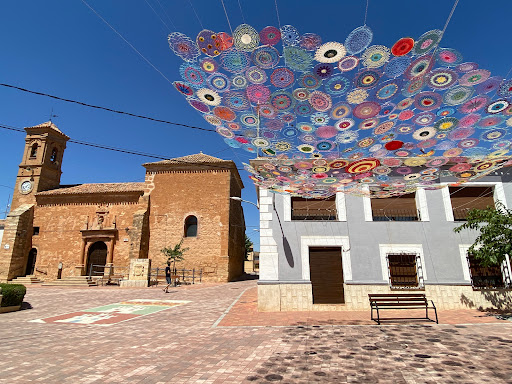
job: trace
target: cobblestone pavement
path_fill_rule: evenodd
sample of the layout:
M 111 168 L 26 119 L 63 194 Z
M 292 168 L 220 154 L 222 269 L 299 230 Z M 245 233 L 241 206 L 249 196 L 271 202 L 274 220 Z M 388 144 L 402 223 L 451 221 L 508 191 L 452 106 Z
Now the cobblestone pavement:
M 158 287 L 142 289 L 124 289 L 107 287 L 77 288 L 29 287 L 25 300 L 33 308 L 0 315 L 0 339 L 2 354 L 0 361 L 0 383 L 246 383 L 250 382 L 329 383 L 512 383 L 512 322 L 503 320 L 488 324 L 440 325 L 429 323 L 414 323 L 407 325 L 359 325 L 315 324 L 315 313 L 310 313 L 307 321 L 301 321 L 303 315 L 297 315 L 294 325 L 276 326 L 228 325 L 235 315 L 236 308 L 254 291 L 255 280 L 220 285 L 208 284 L 175 288 L 167 295 Z M 40 323 L 31 321 L 124 301 L 137 299 L 156 300 L 189 300 L 189 303 L 106 327 L 65 323 Z

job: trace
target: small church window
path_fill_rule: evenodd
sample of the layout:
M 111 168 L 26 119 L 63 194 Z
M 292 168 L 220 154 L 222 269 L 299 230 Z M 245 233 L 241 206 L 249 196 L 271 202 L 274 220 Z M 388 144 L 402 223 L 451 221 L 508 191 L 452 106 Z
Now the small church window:
M 55 163 L 57 159 L 58 151 L 56 148 L 53 148 L 52 151 L 50 158 L 50 161 L 53 163 Z
M 37 156 L 38 144 L 36 143 L 32 145 L 30 153 L 30 158 L 35 158 Z
M 197 218 L 194 216 L 188 216 L 185 220 L 185 228 L 184 233 L 185 237 L 196 237 L 197 235 Z

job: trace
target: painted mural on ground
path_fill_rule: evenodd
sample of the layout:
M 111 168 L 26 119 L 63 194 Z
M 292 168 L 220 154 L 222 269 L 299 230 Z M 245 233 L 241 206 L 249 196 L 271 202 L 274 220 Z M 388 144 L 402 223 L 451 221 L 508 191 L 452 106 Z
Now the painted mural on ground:
M 110 326 L 120 322 L 137 318 L 143 316 L 152 314 L 191 302 L 190 301 L 176 300 L 162 300 L 140 299 L 136 299 L 83 310 L 42 319 L 32 320 L 33 322 L 48 323 L 66 323 L 88 325 Z

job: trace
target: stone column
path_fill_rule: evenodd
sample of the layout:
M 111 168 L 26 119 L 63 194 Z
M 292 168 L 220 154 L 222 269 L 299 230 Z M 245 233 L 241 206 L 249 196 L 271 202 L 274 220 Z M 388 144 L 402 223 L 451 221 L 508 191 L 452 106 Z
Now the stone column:
M 112 238 L 110 240 L 110 248 L 109 246 L 108 251 L 105 269 L 105 274 L 111 275 L 112 273 L 113 257 L 114 246 L 115 240 L 116 239 Z

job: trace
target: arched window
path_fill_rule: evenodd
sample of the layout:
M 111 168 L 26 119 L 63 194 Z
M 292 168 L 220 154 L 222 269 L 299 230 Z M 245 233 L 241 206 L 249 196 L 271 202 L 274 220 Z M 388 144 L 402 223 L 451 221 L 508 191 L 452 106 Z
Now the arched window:
M 185 221 L 184 236 L 187 237 L 196 237 L 197 235 L 197 219 L 196 217 L 191 215 L 186 218 Z
M 32 145 L 30 153 L 30 158 L 35 158 L 37 156 L 38 144 L 36 143 Z
M 50 161 L 53 163 L 55 163 L 57 159 L 58 154 L 58 150 L 57 148 L 53 148 L 52 151 L 50 158 Z

